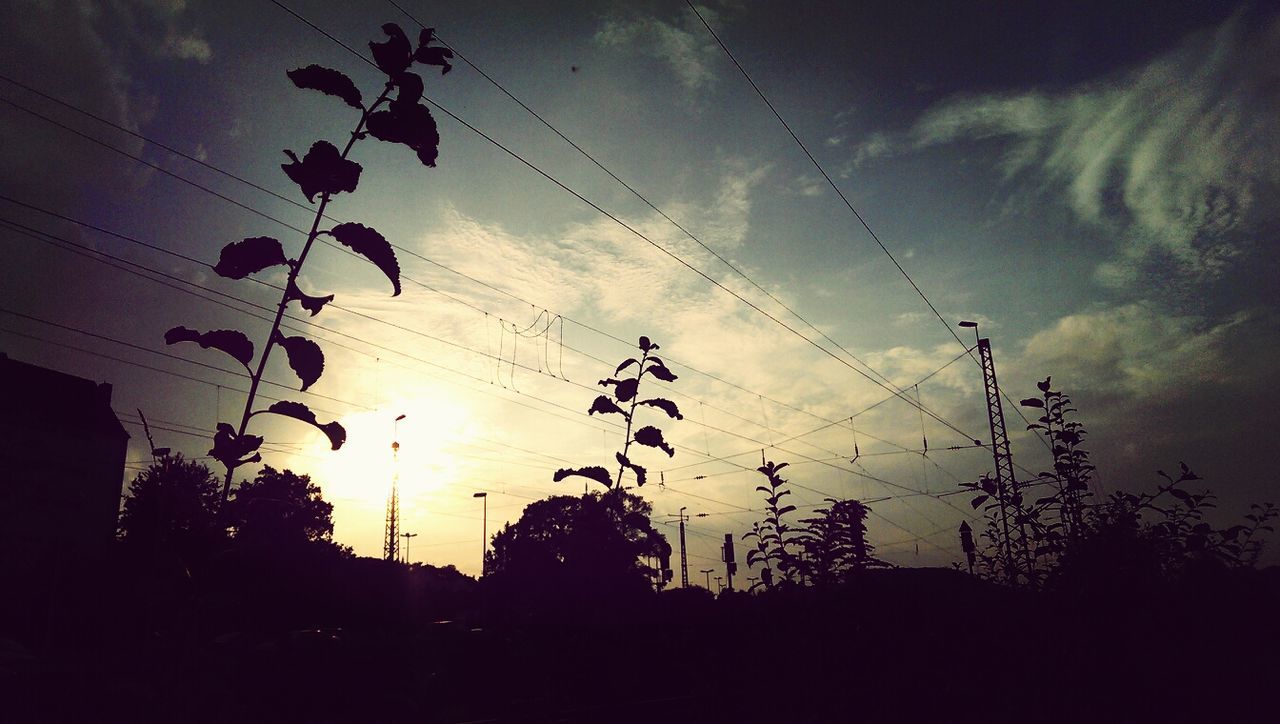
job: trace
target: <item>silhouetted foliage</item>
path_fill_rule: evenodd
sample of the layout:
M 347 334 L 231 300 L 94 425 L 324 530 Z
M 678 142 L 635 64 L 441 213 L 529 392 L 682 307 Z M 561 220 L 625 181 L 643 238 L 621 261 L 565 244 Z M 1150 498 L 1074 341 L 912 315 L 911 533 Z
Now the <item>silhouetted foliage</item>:
M 279 546 L 296 546 L 311 543 L 331 544 L 333 528 L 332 514 L 333 506 L 322 498 L 320 487 L 312 482 L 308 475 L 298 475 L 289 470 L 278 471 L 270 466 L 264 466 L 253 481 L 245 481 L 235 490 L 232 498 L 227 504 L 228 520 L 234 529 L 236 542 L 256 547 Z
M 378 67 L 388 76 L 383 89 L 368 107 L 355 83 L 342 72 L 314 64 L 287 72 L 297 88 L 315 90 L 336 97 L 361 114 L 343 149 L 323 140 L 315 141 L 301 158 L 292 150 L 284 150 L 290 161 L 280 167 L 311 204 L 319 200 L 312 228 L 296 259 L 288 259 L 280 241 L 269 237 L 251 237 L 225 245 L 213 270 L 221 276 L 236 280 L 276 267 L 288 267 L 287 279 L 270 332 L 254 369 L 254 345 L 244 333 L 234 330 L 197 331 L 179 325 L 166 332 L 165 343 L 194 342 L 230 355 L 250 372 L 250 388 L 238 427 L 219 421 L 210 454 L 227 468 L 221 498 L 228 501 L 235 468 L 260 461 L 261 436 L 246 434 L 249 421 L 255 414 L 278 414 L 313 425 L 325 433 L 336 451 L 347 437 L 339 422 L 320 423 L 306 404 L 282 401 L 263 409 L 254 409 L 256 394 L 273 347 L 282 346 L 304 392 L 319 379 L 325 367 L 324 356 L 319 344 L 300 336 L 286 337 L 278 330 L 289 303 L 295 301 L 313 316 L 335 297 L 306 294 L 297 283 L 306 258 L 319 236 L 329 236 L 377 266 L 391 280 L 394 296 L 401 292 L 399 265 L 391 245 L 378 231 L 358 223 L 341 223 L 329 229 L 320 228 L 329 202 L 335 194 L 355 192 L 364 168 L 347 157 L 356 143 L 368 136 L 409 146 L 425 166 L 435 166 L 439 136 L 434 117 L 421 101 L 424 88 L 422 77 L 408 70 L 414 62 L 441 67 L 442 74 L 450 69 L 451 50 L 430 46 L 435 40 L 431 29 L 422 30 L 415 50 L 401 28 L 391 22 L 381 27 L 388 40 L 369 43 Z
M 762 587 L 768 588 L 782 582 L 793 583 L 799 570 L 799 559 L 788 548 L 797 535 L 791 526 L 783 521 L 783 516 L 794 511 L 796 506 L 782 504 L 780 500 L 791 492 L 784 487 L 787 481 L 780 476 L 780 471 L 789 464 L 767 461 L 757 470 L 767 478 L 768 485 L 757 486 L 756 490 L 764 494 L 766 505 L 766 518 L 762 521 L 753 522 L 752 530 L 743 534 L 742 540 L 755 540 L 755 548 L 747 552 L 747 566 L 763 565 L 760 580 L 753 584 L 751 588 Z
M 636 495 L 617 489 L 580 496 L 556 496 L 527 505 L 518 522 L 507 525 L 492 537 L 492 545 L 485 558 L 485 574 L 533 589 L 554 588 L 619 590 L 646 588 L 655 571 L 644 562 L 651 557 L 664 560 L 670 556 L 671 548 L 662 534 L 655 530 L 650 520 L 652 505 Z
M 651 342 L 647 336 L 641 336 L 637 344 L 642 357 L 625 359 L 614 371 L 617 376 L 634 364 L 636 368 L 636 377 L 623 379 L 611 378 L 598 381 L 600 386 L 612 389 L 613 398 L 603 395 L 596 397 L 587 414 L 618 414 L 626 420 L 624 449 L 614 454 L 619 467 L 616 479 L 610 477 L 608 470 L 600 466 L 591 466 L 579 468 L 561 468 L 554 473 L 553 480 L 558 482 L 569 476 L 581 476 L 600 483 L 606 487 L 621 489 L 624 473 L 629 469 L 633 473 L 638 487 L 644 485 L 647 479 L 647 470 L 630 459 L 631 447 L 633 443 L 662 450 L 671 458 L 676 452 L 666 441 L 661 430 L 653 426 L 644 426 L 633 430 L 638 405 L 643 405 L 663 411 L 670 419 L 684 419 L 675 402 L 662 398 L 639 399 L 638 393 L 641 380 L 646 375 L 665 382 L 674 382 L 677 378 L 653 352 L 659 349 L 659 345 Z M 629 409 L 624 410 L 619 403 L 629 403 Z
M 219 520 L 220 494 L 217 480 L 204 463 L 184 459 L 180 452 L 161 456 L 130 483 L 119 521 L 119 537 L 129 549 L 144 553 L 157 552 L 175 552 L 184 558 L 194 555 L 205 555 L 227 538 Z
M 801 577 L 814 585 L 827 585 L 844 581 L 854 572 L 887 565 L 873 557 L 874 547 L 866 541 L 866 519 L 870 510 L 858 500 L 839 500 L 828 498 L 829 507 L 816 509 L 817 517 L 802 519 L 793 541 L 802 551 L 796 562 Z

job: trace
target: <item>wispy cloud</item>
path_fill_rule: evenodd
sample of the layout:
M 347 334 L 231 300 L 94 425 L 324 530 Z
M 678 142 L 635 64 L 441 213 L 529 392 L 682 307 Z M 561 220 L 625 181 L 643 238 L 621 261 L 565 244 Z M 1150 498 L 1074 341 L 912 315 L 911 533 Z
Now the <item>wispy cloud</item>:
M 1258 190 L 1280 180 L 1280 115 L 1280 17 L 1254 28 L 1240 13 L 1217 28 L 1190 35 L 1172 49 L 1143 66 L 1060 93 L 1027 92 L 957 97 L 927 111 L 908 131 L 897 135 L 873 134 L 854 149 L 854 165 L 879 157 L 938 145 L 998 138 L 1007 141 L 1000 164 L 1007 178 L 1033 176 L 1046 194 L 1062 194 L 1076 217 L 1114 233 L 1121 241 L 1118 259 L 1099 270 L 1104 281 L 1121 282 L 1154 253 L 1172 259 L 1172 267 L 1200 279 L 1215 277 L 1240 250 L 1258 210 Z
M 717 80 L 716 72 L 722 52 L 691 10 L 685 9 L 676 20 L 671 22 L 651 16 L 638 16 L 608 19 L 595 34 L 595 42 L 603 46 L 631 49 L 665 62 L 681 85 L 692 94 L 712 87 Z M 699 5 L 698 11 L 714 26 L 719 15 L 711 9 Z

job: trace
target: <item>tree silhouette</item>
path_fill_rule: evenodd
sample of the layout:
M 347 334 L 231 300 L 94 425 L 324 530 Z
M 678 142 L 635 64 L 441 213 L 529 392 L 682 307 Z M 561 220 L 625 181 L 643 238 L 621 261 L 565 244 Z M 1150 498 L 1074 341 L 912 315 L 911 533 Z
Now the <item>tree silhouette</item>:
M 485 556 L 485 573 L 534 586 L 565 585 L 580 588 L 637 588 L 646 585 L 654 570 L 641 561 L 649 557 L 666 560 L 672 549 L 663 535 L 654 529 L 650 519 L 652 505 L 636 495 L 615 489 L 604 493 L 593 493 L 580 496 L 555 496 L 529 504 L 517 522 L 507 525 L 493 536 L 491 549 Z
M 180 453 L 161 455 L 130 483 L 118 526 L 120 538 L 127 548 L 138 552 L 171 551 L 184 558 L 208 552 L 227 537 L 219 521 L 220 494 L 218 482 L 210 470 L 201 462 L 184 459 Z
M 886 565 L 873 557 L 874 547 L 866 541 L 866 519 L 870 510 L 858 500 L 839 500 L 828 498 L 829 507 L 816 509 L 817 517 L 800 520 L 806 526 L 799 529 L 793 540 L 802 550 L 797 562 L 801 575 L 814 585 L 824 585 L 844 581 L 850 572 Z
M 278 471 L 270 466 L 264 466 L 253 482 L 245 481 L 236 490 L 227 505 L 228 519 L 234 528 L 237 542 L 253 546 L 296 546 L 311 543 L 330 543 L 333 530 L 332 512 L 334 506 L 322 499 L 320 487 L 313 483 L 308 475 L 298 475 L 289 470 Z

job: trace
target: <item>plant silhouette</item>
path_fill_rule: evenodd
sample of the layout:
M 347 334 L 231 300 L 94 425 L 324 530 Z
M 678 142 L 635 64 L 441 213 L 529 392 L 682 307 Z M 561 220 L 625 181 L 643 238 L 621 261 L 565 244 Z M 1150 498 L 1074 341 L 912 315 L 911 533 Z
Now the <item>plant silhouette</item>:
M 119 536 L 127 549 L 143 552 L 172 552 L 184 559 L 206 555 L 227 536 L 219 523 L 220 500 L 218 481 L 204 463 L 184 459 L 181 453 L 163 453 L 130 483 L 119 520 Z
M 873 557 L 874 548 L 866 539 L 866 518 L 871 510 L 860 501 L 828 499 L 829 507 L 816 509 L 817 516 L 799 521 L 805 526 L 798 530 L 793 540 L 802 550 L 797 562 L 801 576 L 813 585 L 827 585 L 842 582 L 853 572 L 888 565 Z
M 649 425 L 634 429 L 636 410 L 642 405 L 663 411 L 669 418 L 680 420 L 683 416 L 674 402 L 663 398 L 639 399 L 639 389 L 642 379 L 646 376 L 665 382 L 674 382 L 677 378 L 653 352 L 660 348 L 646 336 L 641 336 L 637 344 L 642 356 L 625 359 L 614 371 L 617 376 L 635 364 L 636 372 L 634 377 L 623 379 L 613 377 L 597 382 L 601 387 L 612 388 L 612 397 L 603 394 L 596 398 L 588 411 L 588 415 L 601 414 L 618 414 L 627 421 L 623 449 L 614 455 L 619 467 L 615 480 L 603 466 L 558 469 L 553 476 L 555 483 L 571 476 L 581 476 L 600 483 L 607 488 L 621 490 L 624 473 L 629 469 L 635 477 L 637 487 L 645 485 L 648 469 L 633 462 L 629 456 L 633 443 L 662 450 L 671 458 L 676 452 L 666 441 L 661 430 L 655 426 Z M 619 403 L 630 406 L 625 411 Z
M 788 547 L 797 535 L 792 527 L 783 520 L 783 516 L 796 510 L 794 505 L 783 505 L 780 500 L 791 492 L 785 489 L 786 481 L 779 472 L 789 464 L 766 461 L 757 470 L 767 478 L 768 485 L 757 486 L 756 490 L 765 495 L 766 515 L 763 521 L 754 522 L 751 530 L 743 534 L 742 540 L 755 540 L 755 548 L 747 552 L 747 563 L 750 568 L 760 562 L 763 567 L 760 579 L 752 584 L 751 590 L 760 587 L 770 588 L 780 582 L 793 583 L 798 570 L 798 560 Z M 780 581 L 775 578 L 775 572 L 781 577 Z
M 280 345 L 304 392 L 320 378 L 326 362 L 320 346 L 302 336 L 284 336 L 280 331 L 281 320 L 292 301 L 315 317 L 335 295 L 315 296 L 301 290 L 297 281 L 315 241 L 325 236 L 372 262 L 389 278 L 395 296 L 401 292 L 399 265 L 391 245 L 377 230 L 358 223 L 341 223 L 327 229 L 320 227 L 333 196 L 355 192 L 364 167 L 347 157 L 356 143 L 369 137 L 410 147 L 425 166 L 435 167 L 439 138 L 436 124 L 428 108 L 421 101 L 425 85 L 421 76 L 408 70 L 414 63 L 440 67 L 442 75 L 450 70 L 451 50 L 434 46 L 434 29 L 423 29 L 415 49 L 400 26 L 390 23 L 381 26 L 387 40 L 369 43 L 377 67 L 388 77 L 381 91 L 368 106 L 353 81 L 340 71 L 313 64 L 287 73 L 291 81 L 300 89 L 316 90 L 338 98 L 360 115 L 342 150 L 326 140 L 315 141 L 301 158 L 292 149 L 284 151 L 290 162 L 280 166 L 310 203 L 318 202 L 311 228 L 297 257 L 289 259 L 280 240 L 269 237 L 251 237 L 225 245 L 213 270 L 221 276 L 236 280 L 280 266 L 288 268 L 287 280 L 270 330 L 254 365 L 255 347 L 247 335 L 237 330 L 198 331 L 179 325 L 165 334 L 165 343 L 191 342 L 226 353 L 246 368 L 251 382 L 239 426 L 219 421 L 210 455 L 225 465 L 226 473 L 221 495 L 226 502 L 236 467 L 260 461 L 263 438 L 246 432 L 253 416 L 266 413 L 288 417 L 314 426 L 326 435 L 334 451 L 346 441 L 346 430 L 336 421 L 321 423 L 304 403 L 284 400 L 258 410 L 253 407 L 272 350 Z

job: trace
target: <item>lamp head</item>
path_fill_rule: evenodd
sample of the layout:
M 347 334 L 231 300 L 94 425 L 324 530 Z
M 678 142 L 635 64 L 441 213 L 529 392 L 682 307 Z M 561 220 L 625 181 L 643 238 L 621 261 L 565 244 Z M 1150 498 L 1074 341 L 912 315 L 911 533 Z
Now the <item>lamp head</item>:
M 968 328 L 977 328 L 978 326 L 977 322 L 967 321 L 960 321 L 958 326 Z

